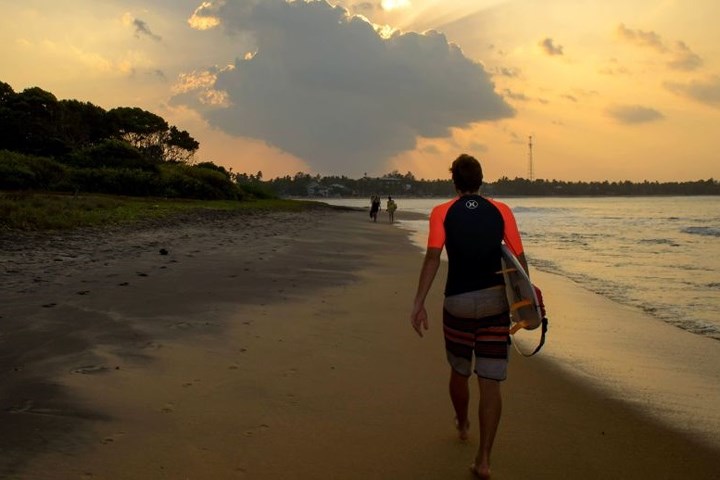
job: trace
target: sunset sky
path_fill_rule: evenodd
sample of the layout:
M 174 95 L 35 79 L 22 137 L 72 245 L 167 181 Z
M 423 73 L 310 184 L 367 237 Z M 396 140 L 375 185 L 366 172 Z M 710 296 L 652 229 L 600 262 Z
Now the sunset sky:
M 423 178 L 447 178 L 449 164 L 460 153 L 470 153 L 481 159 L 487 180 L 528 176 L 528 136 L 533 136 L 534 178 L 569 180 L 685 181 L 720 177 L 720 2 L 716 0 L 515 0 L 346 0 L 313 2 L 276 0 L 102 0 L 0 0 L 0 79 L 18 92 L 37 85 L 60 98 L 87 101 L 103 107 L 136 106 L 160 115 L 201 142 L 197 160 L 214 162 L 240 172 L 263 172 L 265 179 L 303 172 L 322 175 L 377 176 L 396 170 Z

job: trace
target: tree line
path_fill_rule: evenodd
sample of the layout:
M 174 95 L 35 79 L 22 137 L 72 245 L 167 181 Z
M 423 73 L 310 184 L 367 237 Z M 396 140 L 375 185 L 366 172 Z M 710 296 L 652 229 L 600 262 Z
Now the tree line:
M 455 194 L 452 180 L 433 180 L 417 179 L 410 171 L 404 174 L 394 171 L 379 177 L 365 177 L 354 179 L 343 176 L 320 176 L 299 172 L 293 176 L 288 175 L 263 182 L 261 176 L 246 176 L 246 181 L 265 184 L 280 196 L 311 197 L 368 197 L 374 194 L 413 197 L 447 197 Z M 482 193 L 495 196 L 637 196 L 660 195 L 720 195 L 720 182 L 713 179 L 683 182 L 632 182 L 628 181 L 616 182 L 605 181 L 587 182 L 571 182 L 555 180 L 513 178 L 502 177 L 498 181 L 485 183 L 481 187 Z
M 58 100 L 53 94 L 38 87 L 29 88 L 16 93 L 9 84 L 0 81 L 0 190 L 42 190 L 105 193 L 129 195 L 213 199 L 239 199 L 263 194 L 241 188 L 228 170 L 211 162 L 192 163 L 199 144 L 187 131 L 178 129 L 156 114 L 136 107 L 119 107 L 107 110 L 88 102 L 73 100 Z

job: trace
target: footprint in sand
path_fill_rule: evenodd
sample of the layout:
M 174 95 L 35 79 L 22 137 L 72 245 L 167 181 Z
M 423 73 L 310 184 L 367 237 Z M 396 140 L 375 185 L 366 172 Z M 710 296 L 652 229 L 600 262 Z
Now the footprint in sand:
M 123 283 L 119 283 L 118 286 L 128 286 L 129 284 L 129 282 L 121 282 Z
M 82 290 L 84 291 L 79 291 L 75 293 L 78 295 L 86 295 L 90 292 L 87 290 Z
M 49 303 L 41 305 L 43 306 L 41 307 L 45 308 L 51 308 L 56 306 L 58 304 L 54 303 Z
M 294 368 L 291 368 L 291 369 L 283 374 L 284 377 L 295 376 L 293 375 L 297 374 L 298 370 Z
M 247 436 L 252 436 L 256 434 L 269 429 L 271 427 L 267 424 L 263 423 L 246 431 L 245 434 Z
M 144 277 L 148 277 L 148 274 L 143 272 L 136 272 L 137 276 Z
M 167 413 L 165 414 L 173 413 L 175 409 L 175 407 L 173 403 L 166 403 L 161 410 L 162 413 Z
M 170 324 L 170 328 L 177 329 L 189 329 L 194 328 L 195 325 L 193 323 L 182 321 L 183 322 L 178 322 L 171 325 Z
M 162 344 L 151 341 L 149 341 L 139 346 L 140 349 L 158 349 L 162 348 Z
M 100 365 L 90 365 L 76 368 L 70 371 L 70 373 L 84 374 L 87 375 L 98 374 L 107 372 L 109 369 L 108 367 Z
M 112 435 L 104 437 L 101 441 L 101 443 L 105 445 L 113 443 L 117 440 L 118 440 L 122 437 L 125 436 L 125 432 L 119 432 Z
M 33 400 L 28 399 L 24 399 L 18 404 L 10 407 L 5 410 L 9 413 L 22 413 L 30 411 L 33 408 L 34 404 Z

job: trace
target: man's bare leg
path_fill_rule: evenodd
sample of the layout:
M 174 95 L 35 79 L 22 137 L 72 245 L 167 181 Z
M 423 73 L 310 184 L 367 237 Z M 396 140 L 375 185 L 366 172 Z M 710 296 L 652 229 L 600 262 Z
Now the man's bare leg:
M 469 422 L 468 417 L 469 391 L 468 381 L 469 377 L 461 375 L 451 368 L 451 372 L 449 386 L 450 397 L 455 411 L 456 421 L 456 426 L 460 440 L 464 441 L 468 439 Z
M 483 479 L 490 479 L 490 459 L 492 447 L 499 424 L 502 411 L 502 401 L 499 381 L 478 377 L 478 381 L 480 390 L 479 417 L 480 429 L 480 445 L 474 463 L 471 468 L 474 474 Z

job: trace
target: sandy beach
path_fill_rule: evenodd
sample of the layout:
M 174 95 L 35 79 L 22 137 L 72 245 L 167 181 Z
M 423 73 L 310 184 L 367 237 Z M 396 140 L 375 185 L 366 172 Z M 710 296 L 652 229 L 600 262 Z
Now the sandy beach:
M 300 213 L 214 214 L 127 228 L 44 235 L 0 236 L 0 479 L 470 479 L 468 467 L 477 446 L 476 419 L 468 444 L 457 441 L 447 389 L 447 373 L 441 327 L 442 281 L 436 281 L 428 303 L 432 323 L 426 338 L 418 338 L 408 323 L 421 257 L 405 231 L 386 222 L 370 223 L 366 211 L 319 209 Z M 504 413 L 493 457 L 493 479 L 720 479 L 720 448 L 710 441 L 662 423 L 638 406 L 578 380 L 542 354 L 529 359 L 514 354 L 504 392 Z M 558 322 L 587 306 L 590 292 L 546 273 L 540 276 L 546 298 L 554 298 Z M 625 315 L 622 308 L 600 301 L 591 304 L 605 315 Z

